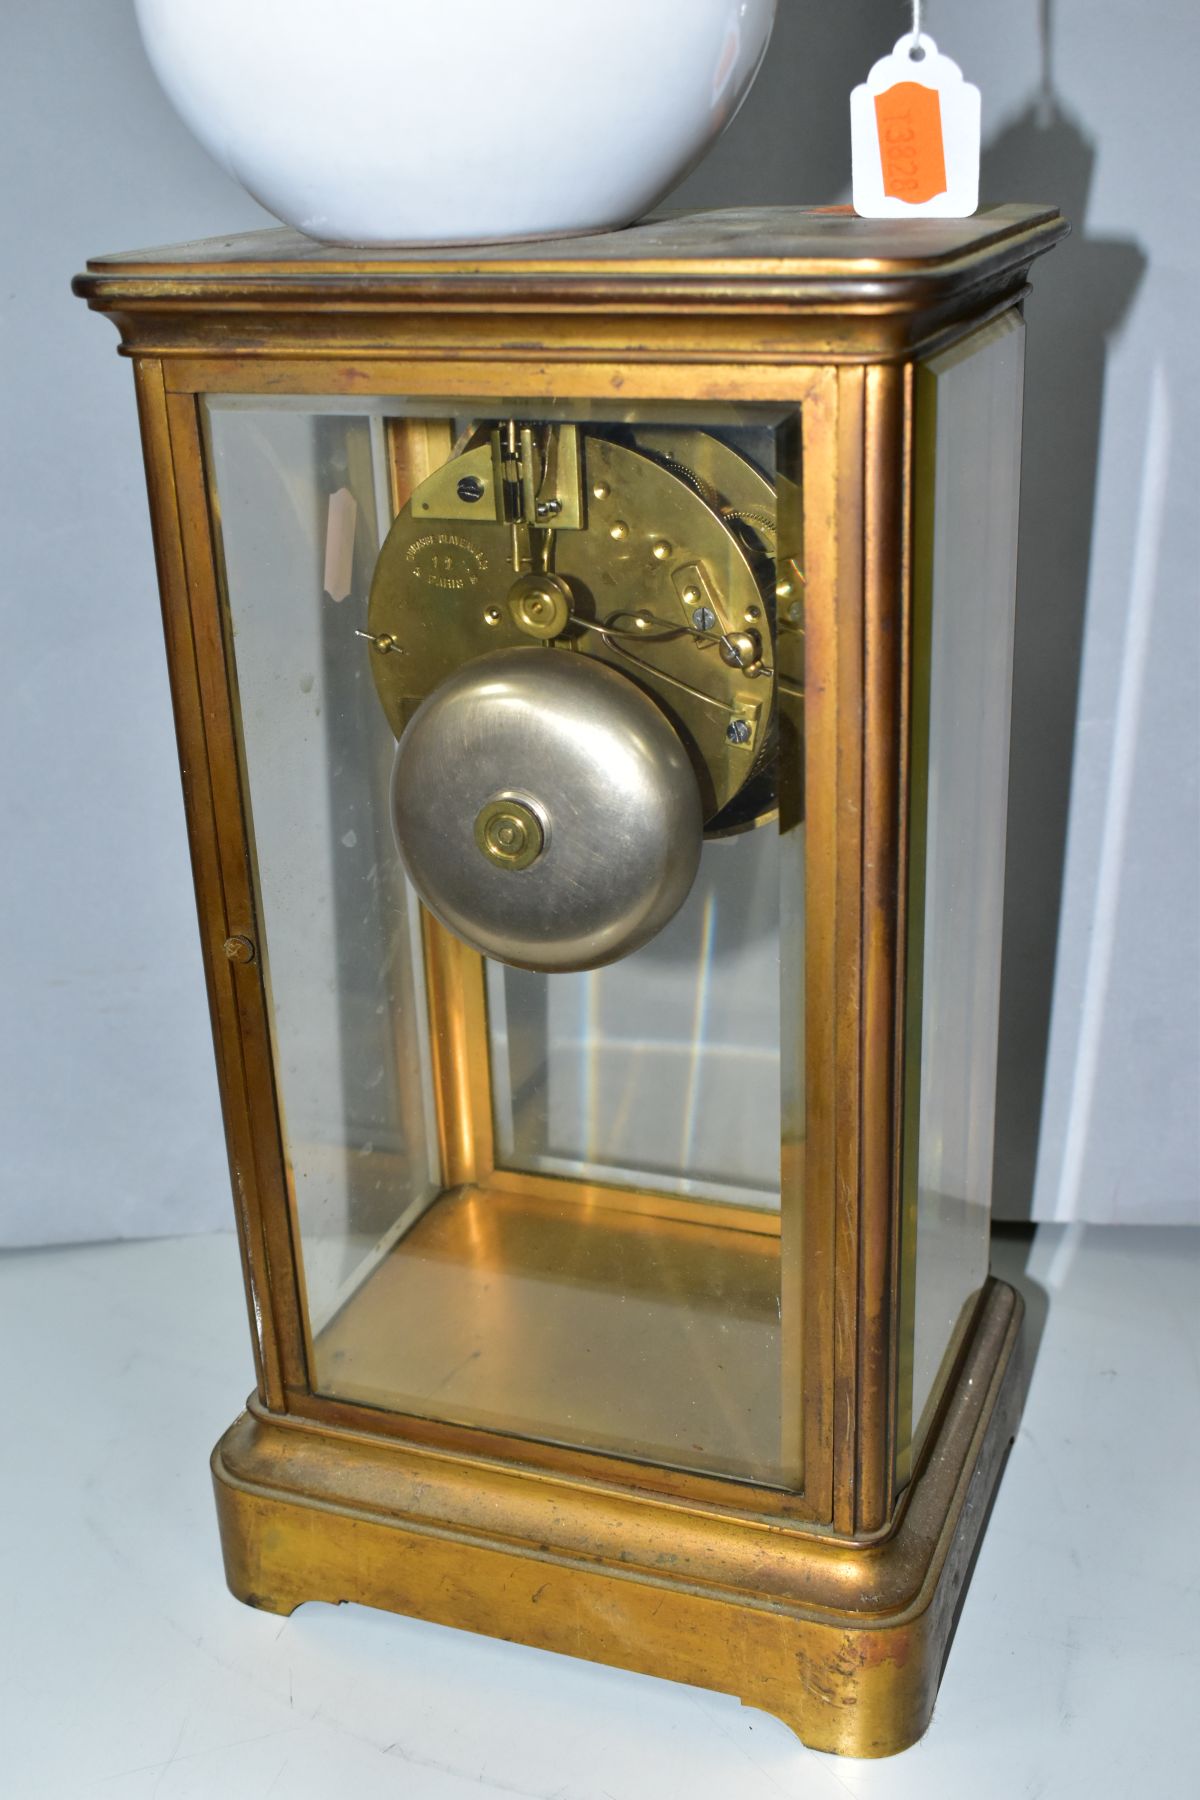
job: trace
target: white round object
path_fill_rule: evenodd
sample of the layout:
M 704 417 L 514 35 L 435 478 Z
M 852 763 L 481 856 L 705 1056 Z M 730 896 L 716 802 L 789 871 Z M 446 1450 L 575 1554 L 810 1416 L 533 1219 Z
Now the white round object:
M 266 209 L 313 237 L 350 245 L 468 243 L 596 231 L 625 225 L 655 205 L 690 169 L 734 116 L 759 69 L 769 38 L 778 0 L 135 0 L 149 61 L 183 119 L 208 150 Z

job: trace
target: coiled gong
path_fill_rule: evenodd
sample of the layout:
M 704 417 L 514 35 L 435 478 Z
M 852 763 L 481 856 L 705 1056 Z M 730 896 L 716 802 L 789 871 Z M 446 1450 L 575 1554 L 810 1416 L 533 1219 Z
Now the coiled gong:
M 774 805 L 769 763 L 776 734 L 776 697 L 802 659 L 802 628 L 777 615 L 779 495 L 760 473 L 734 451 L 697 431 L 619 439 L 575 426 L 531 427 L 512 421 L 474 427 L 400 510 L 377 563 L 368 613 L 376 687 L 399 744 L 391 783 L 396 842 L 412 882 L 432 914 L 471 946 L 500 961 L 547 972 L 595 968 L 630 953 L 659 932 L 683 903 L 695 879 L 704 832 L 746 828 Z
M 549 971 L 592 969 L 631 952 L 662 928 L 688 896 L 698 865 L 704 819 L 696 779 L 681 741 L 656 704 L 626 677 L 584 656 L 531 647 L 503 649 L 473 660 L 448 677 L 419 707 L 397 748 L 391 800 L 397 841 L 410 877 L 426 905 L 447 927 L 485 954 L 514 965 Z

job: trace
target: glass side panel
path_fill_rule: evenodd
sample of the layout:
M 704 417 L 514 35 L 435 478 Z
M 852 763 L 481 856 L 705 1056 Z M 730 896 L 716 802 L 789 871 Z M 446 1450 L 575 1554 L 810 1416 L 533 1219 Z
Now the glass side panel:
M 921 367 L 917 387 L 917 541 L 913 661 L 913 739 L 908 1041 L 905 1148 L 906 1270 L 913 1440 L 918 1442 L 987 1272 L 997 1054 L 1024 329 L 1018 315 L 1010 313 Z
M 318 1334 L 438 1188 L 435 1139 L 417 907 L 395 857 L 386 795 L 393 743 L 354 637 L 378 551 L 380 503 L 369 421 L 231 400 L 208 403 L 208 456 L 219 507 L 219 546 L 231 616 L 243 755 L 250 785 L 260 919 L 288 1179 L 300 1233 L 311 1331 Z M 332 531 L 348 591 L 335 601 L 323 588 Z
M 311 1380 L 318 1394 L 422 1418 L 792 1489 L 801 1485 L 798 1289 L 780 1270 L 800 1227 L 804 1114 L 803 538 L 798 414 L 777 407 L 213 398 L 207 405 L 207 444 L 249 805 L 286 1162 L 307 1296 Z M 649 695 L 677 732 L 695 775 L 706 829 L 696 882 L 674 918 L 643 946 L 596 969 L 552 973 L 483 956 L 422 908 L 404 872 L 392 820 L 403 799 L 396 748 L 426 696 L 499 643 L 517 656 L 598 660 Z M 540 569 L 564 585 L 571 616 L 552 643 L 525 632 L 519 585 Z M 463 839 L 467 859 L 486 853 L 478 832 Z

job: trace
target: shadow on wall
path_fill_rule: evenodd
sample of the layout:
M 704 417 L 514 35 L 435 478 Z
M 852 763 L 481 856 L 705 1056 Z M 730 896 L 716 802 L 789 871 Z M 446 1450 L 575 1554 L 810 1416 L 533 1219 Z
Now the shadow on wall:
M 1073 235 L 1033 270 L 1026 380 L 997 1112 L 993 1206 L 1002 1219 L 1031 1217 L 1046 1064 L 1064 865 L 1108 341 L 1130 309 L 1147 261 L 1133 239 L 1103 238 L 1088 233 L 1087 209 L 1096 156 L 1095 141 L 1054 92 L 1050 63 L 1051 21 L 1049 0 L 1042 7 L 1043 79 L 1029 106 L 983 151 L 982 202 L 1022 199 L 1053 201 L 1072 225 Z
M 851 174 L 847 96 L 880 54 L 880 24 L 875 8 L 801 6 L 781 0 L 769 53 L 758 78 L 737 118 L 698 168 L 664 203 L 670 208 L 833 203 L 848 194 Z
M 1053 989 L 1108 341 L 1131 307 L 1147 261 L 1136 241 L 1089 234 L 1086 216 L 1096 156 L 1095 140 L 1054 91 L 1051 69 L 1052 0 L 1041 0 L 1042 75 L 1029 104 L 983 151 L 982 202 L 1041 201 L 1056 204 L 1073 227 L 1073 235 L 1034 269 L 1027 368 L 999 1074 L 994 1202 L 997 1215 L 1011 1220 L 1031 1217 Z M 799 9 L 784 2 L 764 70 L 738 118 L 697 173 L 670 197 L 668 205 L 824 204 L 848 197 L 850 174 L 847 96 L 879 54 L 880 28 L 876 9 Z

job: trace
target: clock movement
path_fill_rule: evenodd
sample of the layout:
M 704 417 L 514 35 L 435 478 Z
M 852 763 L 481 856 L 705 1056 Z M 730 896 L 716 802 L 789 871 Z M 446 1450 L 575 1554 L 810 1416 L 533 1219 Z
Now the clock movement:
M 669 218 L 596 238 L 435 252 L 322 248 L 286 230 L 96 259 L 75 285 L 116 323 L 134 363 L 201 927 L 256 1364 L 256 1391 L 213 1455 L 227 1580 L 241 1600 L 285 1614 L 306 1600 L 355 1601 L 727 1691 L 782 1717 L 813 1747 L 865 1756 L 900 1750 L 922 1733 L 1019 1406 L 1019 1300 L 987 1275 L 1026 274 L 1064 228 L 1052 210 L 1008 205 L 963 221 L 868 223 L 842 211 L 771 209 Z

